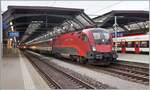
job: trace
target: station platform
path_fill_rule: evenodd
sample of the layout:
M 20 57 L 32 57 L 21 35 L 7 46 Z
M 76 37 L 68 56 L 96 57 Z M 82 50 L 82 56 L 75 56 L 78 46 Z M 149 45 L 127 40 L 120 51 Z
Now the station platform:
M 1 89 L 10 89 L 17 90 L 15 89 L 20 90 L 50 90 L 49 87 L 43 79 L 39 74 L 34 68 L 25 56 L 22 54 L 21 53 L 18 49 L 4 49 L 3 54 L 2 60 L 1 77 Z
M 125 53 L 126 54 L 118 53 L 118 60 L 128 61 L 133 62 L 143 63 L 148 64 L 150 63 L 149 56 L 149 55 L 133 54 L 129 54 Z

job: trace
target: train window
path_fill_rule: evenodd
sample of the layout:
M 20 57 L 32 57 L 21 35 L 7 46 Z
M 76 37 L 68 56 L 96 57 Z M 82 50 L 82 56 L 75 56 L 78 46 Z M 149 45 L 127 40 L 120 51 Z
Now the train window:
M 135 47 L 138 48 L 139 48 L 139 42 L 137 41 L 135 41 Z
M 117 42 L 117 47 L 121 47 L 121 42 Z
M 86 42 L 88 41 L 88 37 L 84 34 L 82 35 L 82 39 L 85 43 Z
M 128 47 L 132 47 L 132 42 L 126 42 L 126 45 L 124 46 Z
M 148 47 L 149 47 L 149 43 L 147 41 L 143 41 L 139 44 L 141 45 L 139 46 L 144 48 L 145 46 L 145 48 Z
M 134 47 L 134 42 L 128 42 L 127 48 L 128 47 Z

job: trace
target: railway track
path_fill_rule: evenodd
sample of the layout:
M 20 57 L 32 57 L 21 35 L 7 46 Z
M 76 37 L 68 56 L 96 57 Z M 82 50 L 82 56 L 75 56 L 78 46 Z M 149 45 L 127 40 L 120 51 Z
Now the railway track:
M 134 82 L 143 84 L 148 85 L 149 83 L 149 76 L 148 67 L 146 68 L 147 67 L 143 68 L 142 66 L 137 67 L 139 66 L 134 67 L 136 66 L 132 65 L 134 66 L 126 64 L 124 64 L 116 63 L 111 65 L 108 67 L 94 66 L 86 65 L 82 65 L 90 69 L 100 72 L 112 75 L 113 76 L 126 80 Z
M 50 77 L 49 77 L 48 73 L 44 73 L 46 72 L 42 70 L 39 66 L 39 65 L 36 64 L 33 60 L 35 60 L 35 58 L 33 59 L 33 57 L 30 57 L 32 56 L 27 53 L 24 53 L 24 55 L 28 58 L 31 63 L 36 69 L 40 74 L 42 77 L 43 79 L 44 77 L 44 79 L 47 83 L 50 88 L 55 89 L 63 89 L 57 82 Z
M 149 84 L 149 66 L 148 64 L 134 63 L 129 62 L 125 61 L 120 61 L 113 63 L 112 64 L 112 65 L 106 67 L 105 65 L 105 67 L 99 66 L 86 65 L 78 63 L 63 59 L 66 63 L 67 62 L 78 65 L 91 69 L 96 71 L 101 72 L 115 76 L 120 78 L 126 80 L 139 83 L 147 85 Z
M 95 71 L 104 73 L 109 74 L 113 76 L 119 77 L 119 78 L 130 81 L 139 83 L 147 85 L 149 84 L 149 68 L 147 64 L 134 63 L 122 61 L 116 62 L 111 65 L 108 67 L 94 66 L 85 64 L 81 64 L 76 62 L 72 62 L 71 60 L 67 60 L 64 58 L 62 59 L 60 59 L 66 62 L 70 62 L 69 63 L 77 65 L 82 66 Z
M 102 70 L 108 71 L 112 73 L 117 75 L 117 76 L 121 78 L 123 77 L 125 79 L 139 83 L 145 84 L 148 85 L 149 83 L 149 69 L 148 65 L 144 64 L 146 65 L 135 64 L 137 63 L 134 64 L 130 62 L 123 62 L 125 61 L 121 62 L 121 61 L 117 63 L 114 63 L 107 68 L 105 68 Z
M 27 59 L 30 59 L 31 63 L 37 68 L 40 73 L 42 73 L 42 74 L 48 82 L 47 82 L 50 87 L 56 89 L 95 89 L 95 87 L 90 85 L 90 84 L 87 83 L 67 73 L 62 71 L 47 63 L 43 60 L 42 61 L 39 59 L 38 58 L 40 57 L 35 56 L 31 56 L 31 53 L 30 55 L 26 53 L 25 55 L 29 58 Z

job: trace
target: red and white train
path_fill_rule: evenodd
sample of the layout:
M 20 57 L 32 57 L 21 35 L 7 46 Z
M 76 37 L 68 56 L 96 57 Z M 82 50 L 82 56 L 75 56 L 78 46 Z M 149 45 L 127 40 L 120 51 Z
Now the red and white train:
M 29 46 L 30 49 L 35 50 L 42 52 L 52 53 L 54 55 L 59 56 L 68 57 L 79 62 L 87 62 L 91 64 L 104 65 L 108 65 L 112 62 L 118 57 L 116 53 L 115 52 L 112 48 L 113 48 L 113 41 L 111 35 L 107 30 L 100 28 L 88 28 L 90 29 L 85 29 L 79 32 L 73 32 L 61 35 L 58 36 L 54 38 L 49 40 L 36 43 Z
M 113 40 L 114 43 L 117 42 L 117 51 L 123 53 L 128 53 L 143 54 L 149 54 L 149 35 L 145 35 L 143 34 L 141 35 L 137 35 L 127 36 L 119 37 L 118 36 L 117 41 L 114 37 Z

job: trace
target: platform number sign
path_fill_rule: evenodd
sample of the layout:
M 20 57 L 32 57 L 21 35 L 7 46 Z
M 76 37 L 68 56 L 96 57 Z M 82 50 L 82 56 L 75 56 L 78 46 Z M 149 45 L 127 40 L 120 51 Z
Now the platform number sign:
M 11 37 L 19 37 L 19 32 L 8 32 L 8 36 Z

